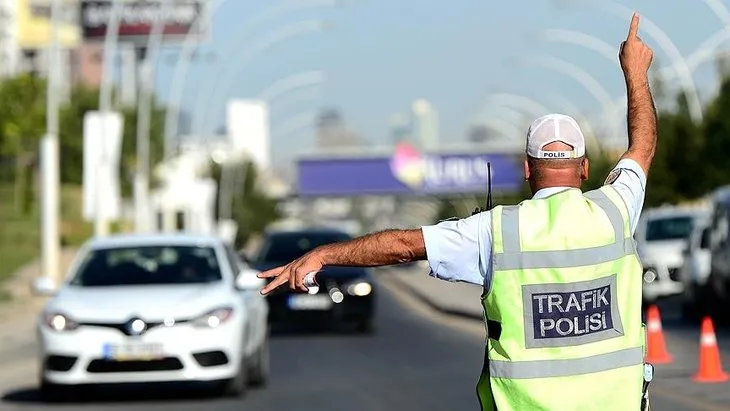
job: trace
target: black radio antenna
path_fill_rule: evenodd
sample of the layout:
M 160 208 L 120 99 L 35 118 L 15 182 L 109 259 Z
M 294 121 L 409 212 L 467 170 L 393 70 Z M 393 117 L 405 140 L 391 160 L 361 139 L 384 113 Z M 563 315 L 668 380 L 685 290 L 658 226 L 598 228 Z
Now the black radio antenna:
M 486 208 L 476 208 L 472 214 L 473 215 L 479 214 L 479 213 L 490 210 L 492 207 L 492 189 L 491 185 L 492 181 L 491 176 L 491 166 L 490 162 L 487 162 L 487 175 L 488 179 L 487 184 L 487 189 Z
M 487 195 L 486 204 L 487 210 L 491 210 L 492 208 L 492 186 L 491 169 L 491 165 L 488 161 L 487 165 L 488 179 Z

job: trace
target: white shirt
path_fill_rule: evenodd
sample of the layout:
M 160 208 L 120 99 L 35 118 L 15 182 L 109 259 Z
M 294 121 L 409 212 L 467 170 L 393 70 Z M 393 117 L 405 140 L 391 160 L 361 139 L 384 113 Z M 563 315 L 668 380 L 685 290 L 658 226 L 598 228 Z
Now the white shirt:
M 492 260 L 491 211 L 486 211 L 470 217 L 454 221 L 445 221 L 435 225 L 422 227 L 431 276 L 451 282 L 464 282 L 481 285 L 490 290 L 492 275 Z M 631 224 L 632 235 L 635 232 L 644 202 L 646 183 L 646 176 L 642 168 L 632 159 L 621 159 L 612 171 L 621 170 L 617 179 L 611 184 L 618 192 L 626 204 Z M 539 190 L 532 198 L 536 199 L 543 198 L 565 189 L 568 187 L 552 187 Z

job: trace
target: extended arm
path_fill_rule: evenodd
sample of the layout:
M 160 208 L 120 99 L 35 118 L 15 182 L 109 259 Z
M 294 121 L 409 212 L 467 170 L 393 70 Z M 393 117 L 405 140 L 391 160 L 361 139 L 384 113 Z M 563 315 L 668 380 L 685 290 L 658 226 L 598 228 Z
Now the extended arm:
M 355 266 L 366 266 L 370 267 L 397 264 L 422 260 L 426 258 L 426 250 L 422 229 L 398 230 L 393 229 L 375 233 L 344 242 L 326 245 L 312 251 L 319 255 L 322 265 Z
M 259 276 L 263 278 L 276 277 L 260 292 L 265 295 L 282 285 L 288 282 L 291 289 L 307 290 L 302 281 L 308 273 L 317 272 L 327 265 L 352 266 L 381 266 L 414 261 L 426 258 L 426 249 L 421 228 L 413 230 L 388 230 L 360 237 L 349 241 L 322 246 L 316 248 L 300 258 L 286 265 L 263 272 Z

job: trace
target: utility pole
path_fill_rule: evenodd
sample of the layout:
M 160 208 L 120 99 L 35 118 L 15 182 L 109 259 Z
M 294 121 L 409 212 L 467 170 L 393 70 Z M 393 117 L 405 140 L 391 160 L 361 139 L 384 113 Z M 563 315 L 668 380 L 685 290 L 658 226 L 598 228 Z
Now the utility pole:
M 147 232 L 151 229 L 150 219 L 151 209 L 149 200 L 150 182 L 150 153 L 151 113 L 153 105 L 154 80 L 154 67 L 156 62 L 157 52 L 162 42 L 164 31 L 172 5 L 172 0 L 165 0 L 161 10 L 161 14 L 156 20 L 148 37 L 146 46 L 137 48 L 136 61 L 139 71 L 137 76 L 139 95 L 137 101 L 138 109 L 136 142 L 137 148 L 137 159 L 134 184 L 135 230 L 139 232 Z
M 95 203 L 94 212 L 94 232 L 97 237 L 106 236 L 109 232 L 109 224 L 102 210 L 102 191 L 100 183 L 105 181 L 99 177 L 108 175 L 109 162 L 106 153 L 107 137 L 106 132 L 107 128 L 106 124 L 107 118 L 111 111 L 112 105 L 111 97 L 112 87 L 112 73 L 114 56 L 116 55 L 119 26 L 119 22 L 123 4 L 121 0 L 113 0 L 112 4 L 110 20 L 108 23 L 103 47 L 104 63 L 102 74 L 102 80 L 100 89 L 99 106 L 99 110 L 104 118 L 101 129 L 101 159 L 96 171 Z
M 136 169 L 134 179 L 135 231 L 139 233 L 149 231 L 149 177 L 150 155 L 150 119 L 151 115 L 150 80 L 150 72 L 152 68 L 148 57 L 146 48 L 142 47 L 137 48 L 136 60 L 139 69 L 138 77 L 139 96 L 137 100 L 138 108 L 136 143 Z
M 41 204 L 41 239 L 42 275 L 52 279 L 58 284 L 62 279 L 59 270 L 60 239 L 59 232 L 59 190 L 60 192 L 58 137 L 59 122 L 58 113 L 58 94 L 59 50 L 58 37 L 60 10 L 60 0 L 53 0 L 51 6 L 51 20 L 52 28 L 48 51 L 47 102 L 46 134 L 41 141 L 41 173 L 42 181 Z

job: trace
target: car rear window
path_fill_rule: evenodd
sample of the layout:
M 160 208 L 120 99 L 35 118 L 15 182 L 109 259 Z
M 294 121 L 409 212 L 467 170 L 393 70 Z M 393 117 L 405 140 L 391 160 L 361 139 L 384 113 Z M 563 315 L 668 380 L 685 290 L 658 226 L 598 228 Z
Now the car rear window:
M 647 241 L 661 241 L 670 240 L 687 239 L 691 232 L 693 227 L 693 221 L 692 217 L 679 216 L 677 217 L 657 218 L 649 220 L 647 223 L 645 239 Z
M 92 250 L 87 254 L 72 280 L 71 285 L 87 287 L 112 286 L 150 285 L 191 284 L 216 282 L 222 279 L 221 272 L 215 250 L 210 247 L 182 246 L 137 246 Z

